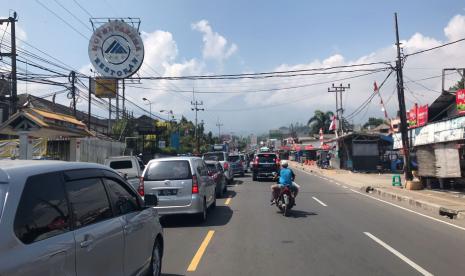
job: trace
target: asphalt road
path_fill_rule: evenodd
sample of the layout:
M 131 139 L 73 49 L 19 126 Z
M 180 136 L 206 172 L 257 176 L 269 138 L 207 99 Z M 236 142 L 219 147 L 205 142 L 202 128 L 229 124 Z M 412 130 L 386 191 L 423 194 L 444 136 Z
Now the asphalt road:
M 289 217 L 282 216 L 276 207 L 269 204 L 271 182 L 253 182 L 250 177 L 238 178 L 236 186 L 231 186 L 228 196 L 232 199 L 218 199 L 217 208 L 210 211 L 208 221 L 199 225 L 193 218 L 186 216 L 169 217 L 164 219 L 166 245 L 163 266 L 164 275 L 433 275 L 465 275 L 465 228 L 446 224 L 448 220 L 426 217 L 421 214 L 396 207 L 388 203 L 376 200 L 349 188 L 322 178 L 296 170 L 296 182 L 302 186 L 297 202 Z

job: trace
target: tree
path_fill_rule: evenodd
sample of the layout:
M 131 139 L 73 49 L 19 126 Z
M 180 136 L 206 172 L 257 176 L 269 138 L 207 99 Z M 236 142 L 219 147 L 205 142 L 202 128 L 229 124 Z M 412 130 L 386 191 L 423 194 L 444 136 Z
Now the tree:
M 386 122 L 385 121 L 385 120 L 381 118 L 378 118 L 370 117 L 367 122 L 363 125 L 363 129 L 364 127 L 365 129 L 371 127 L 369 128 L 374 128 Z
M 313 117 L 310 118 L 307 124 L 309 128 L 309 134 L 318 134 L 320 129 L 323 129 L 324 134 L 329 132 L 329 127 L 331 123 L 334 113 L 330 111 L 324 112 L 320 110 L 316 110 L 314 113 Z

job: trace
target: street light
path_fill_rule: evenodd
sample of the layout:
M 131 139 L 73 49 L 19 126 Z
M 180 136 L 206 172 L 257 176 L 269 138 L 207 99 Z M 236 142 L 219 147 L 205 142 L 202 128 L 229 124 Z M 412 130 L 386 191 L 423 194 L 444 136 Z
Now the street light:
M 152 105 L 151 101 L 144 97 L 144 98 L 141 99 L 144 101 L 150 102 L 149 103 L 149 110 L 150 118 L 152 118 L 151 105 Z

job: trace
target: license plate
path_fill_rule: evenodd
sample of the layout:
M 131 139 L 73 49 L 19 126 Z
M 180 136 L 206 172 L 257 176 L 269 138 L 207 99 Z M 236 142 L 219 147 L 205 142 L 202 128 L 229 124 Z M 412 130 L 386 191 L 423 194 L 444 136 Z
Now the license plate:
M 177 195 L 177 189 L 166 189 L 164 190 L 159 190 L 158 193 L 159 196 L 168 196 Z

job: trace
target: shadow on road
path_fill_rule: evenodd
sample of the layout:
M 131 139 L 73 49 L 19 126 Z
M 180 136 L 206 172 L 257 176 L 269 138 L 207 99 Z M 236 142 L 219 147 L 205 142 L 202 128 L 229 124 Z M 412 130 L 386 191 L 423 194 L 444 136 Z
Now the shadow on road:
M 304 211 L 300 210 L 292 210 L 292 208 L 289 212 L 289 216 L 287 217 L 294 218 L 305 218 L 309 216 L 319 215 L 317 213 Z
M 235 179 L 233 183 L 233 184 L 227 186 L 241 185 L 245 182 L 244 181 Z
M 201 227 L 222 226 L 226 225 L 230 220 L 233 214 L 232 209 L 228 206 L 218 206 L 214 209 L 209 210 L 207 220 L 201 224 L 196 216 L 192 215 L 177 215 L 165 216 L 161 218 L 161 223 L 164 228 L 190 227 Z
M 224 192 L 223 198 L 233 198 L 238 194 L 235 191 L 231 190 L 227 190 L 225 194 Z

